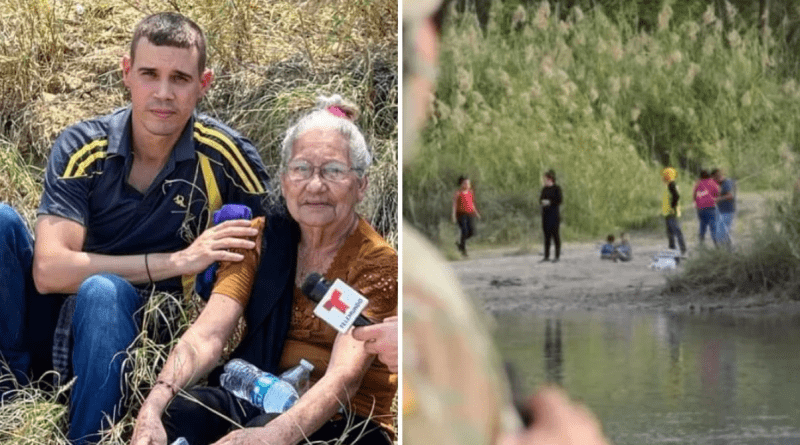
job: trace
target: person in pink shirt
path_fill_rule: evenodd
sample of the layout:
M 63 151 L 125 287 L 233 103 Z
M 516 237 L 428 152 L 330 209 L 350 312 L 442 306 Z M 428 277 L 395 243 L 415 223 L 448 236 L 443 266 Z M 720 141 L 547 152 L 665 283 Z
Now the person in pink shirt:
M 474 195 L 470 179 L 464 175 L 458 178 L 459 188 L 454 194 L 452 212 L 452 219 L 454 223 L 458 224 L 460 231 L 460 239 L 456 244 L 463 256 L 467 257 L 466 246 L 466 240 L 475 235 L 475 217 L 481 217 L 474 200 Z
M 693 190 L 693 196 L 698 215 L 699 225 L 699 240 L 702 245 L 704 243 L 706 230 L 710 228 L 711 238 L 716 246 L 716 200 L 719 195 L 719 186 L 707 170 L 701 170 L 700 177 Z

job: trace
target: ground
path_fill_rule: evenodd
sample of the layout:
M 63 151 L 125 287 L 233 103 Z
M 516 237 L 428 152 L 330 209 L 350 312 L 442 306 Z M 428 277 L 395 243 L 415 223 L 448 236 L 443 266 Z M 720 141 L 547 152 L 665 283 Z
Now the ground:
M 597 310 L 601 309 L 622 310 L 645 310 L 664 309 L 698 311 L 715 310 L 800 311 L 800 302 L 778 300 L 763 296 L 728 298 L 699 295 L 678 295 L 665 292 L 665 274 L 679 273 L 680 267 L 675 271 L 656 271 L 648 267 L 656 253 L 668 247 L 664 230 L 633 232 L 630 236 L 634 254 L 632 261 L 625 263 L 599 259 L 599 248 L 603 240 L 589 243 L 564 243 L 559 263 L 541 262 L 543 256 L 541 244 L 534 253 L 521 255 L 514 253 L 518 248 L 472 249 L 469 257 L 451 263 L 467 293 L 476 299 L 477 304 L 489 312 L 526 311 L 559 311 L 569 309 Z M 747 247 L 752 229 L 761 225 L 768 210 L 771 194 L 755 193 L 743 193 L 739 195 L 735 237 L 737 248 L 742 249 Z M 697 221 L 692 210 L 685 207 L 682 225 L 690 256 L 692 251 L 698 249 Z

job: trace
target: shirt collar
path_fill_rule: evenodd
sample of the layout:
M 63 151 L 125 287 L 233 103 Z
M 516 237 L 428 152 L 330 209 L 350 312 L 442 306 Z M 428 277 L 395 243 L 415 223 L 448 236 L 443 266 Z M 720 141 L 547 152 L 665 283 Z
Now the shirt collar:
M 108 136 L 109 140 L 108 153 L 114 155 L 121 155 L 127 157 L 131 156 L 132 150 L 132 133 L 131 129 L 132 113 L 132 107 L 129 106 L 115 111 L 112 115 L 110 123 Z M 176 144 L 170 156 L 176 162 L 194 159 L 196 157 L 193 142 L 193 133 L 195 118 L 195 113 L 193 113 Z

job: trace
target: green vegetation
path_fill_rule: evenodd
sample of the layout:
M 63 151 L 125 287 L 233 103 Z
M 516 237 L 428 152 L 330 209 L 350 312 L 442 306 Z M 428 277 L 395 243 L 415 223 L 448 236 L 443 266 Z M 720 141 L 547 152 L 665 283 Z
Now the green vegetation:
M 752 243 L 744 248 L 731 251 L 724 249 L 702 249 L 684 265 L 682 273 L 668 277 L 668 291 L 678 293 L 699 293 L 707 295 L 734 296 L 761 295 L 769 295 L 780 298 L 800 299 L 800 195 L 773 203 L 773 212 L 761 227 L 754 228 Z
M 558 10 L 545 1 L 527 7 L 512 2 L 494 2 L 485 32 L 479 27 L 474 14 L 453 12 L 444 29 L 439 79 L 430 124 L 423 133 L 417 161 L 404 169 L 404 217 L 435 240 L 447 224 L 457 176 L 466 173 L 472 177 L 478 204 L 484 217 L 478 241 L 525 244 L 538 237 L 539 217 L 538 199 L 543 171 L 554 168 L 564 193 L 562 233 L 567 240 L 583 236 L 596 236 L 627 229 L 660 225 L 661 167 L 671 165 L 678 167 L 684 206 L 689 207 L 688 193 L 700 168 L 722 167 L 747 190 L 787 188 L 797 175 L 796 159 L 800 138 L 796 123 L 800 110 L 800 84 L 789 76 L 796 59 L 779 33 L 763 32 L 757 20 L 747 20 L 730 5 L 722 18 L 713 6 L 686 8 L 686 2 L 662 1 L 658 10 L 639 11 L 635 1 L 631 7 Z
M 54 1 L 1 0 L 0 9 L 0 201 L 14 206 L 32 226 L 41 194 L 43 167 L 53 141 L 61 130 L 76 121 L 103 114 L 127 104 L 126 92 L 120 83 L 119 60 L 128 50 L 133 27 L 145 15 L 166 9 L 180 11 L 195 20 L 207 32 L 209 65 L 216 73 L 213 88 L 199 106 L 200 111 L 216 117 L 247 136 L 257 146 L 268 167 L 275 172 L 279 145 L 284 130 L 298 117 L 313 106 L 318 95 L 338 93 L 358 105 L 361 113 L 358 122 L 375 153 L 375 162 L 370 172 L 370 190 L 359 211 L 376 225 L 389 241 L 397 246 L 397 11 L 396 0 L 371 0 L 316 2 L 249 0 L 234 2 L 219 0 L 144 0 L 115 2 L 106 0 Z M 168 295 L 154 295 L 146 309 L 143 334 L 131 350 L 131 412 L 107 432 L 101 444 L 127 444 L 136 412 L 168 353 L 170 344 L 189 324 L 194 304 L 171 302 Z M 38 387 L 25 387 L 6 397 L 0 410 L 0 442 L 16 444 L 64 444 L 67 415 L 64 402 L 69 385 L 49 389 L 44 383 Z M 157 342 L 151 338 L 168 321 L 175 329 Z

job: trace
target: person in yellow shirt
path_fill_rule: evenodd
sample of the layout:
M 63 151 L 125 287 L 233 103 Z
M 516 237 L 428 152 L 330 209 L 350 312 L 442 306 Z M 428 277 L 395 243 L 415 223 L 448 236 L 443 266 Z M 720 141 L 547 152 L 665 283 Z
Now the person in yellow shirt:
M 668 167 L 663 169 L 661 173 L 662 179 L 666 186 L 663 192 L 662 203 L 662 214 L 665 219 L 669 248 L 674 250 L 676 247 L 676 240 L 682 256 L 686 253 L 686 247 L 679 220 L 680 214 L 680 208 L 678 204 L 680 197 L 675 180 L 677 176 L 677 172 L 673 167 Z

